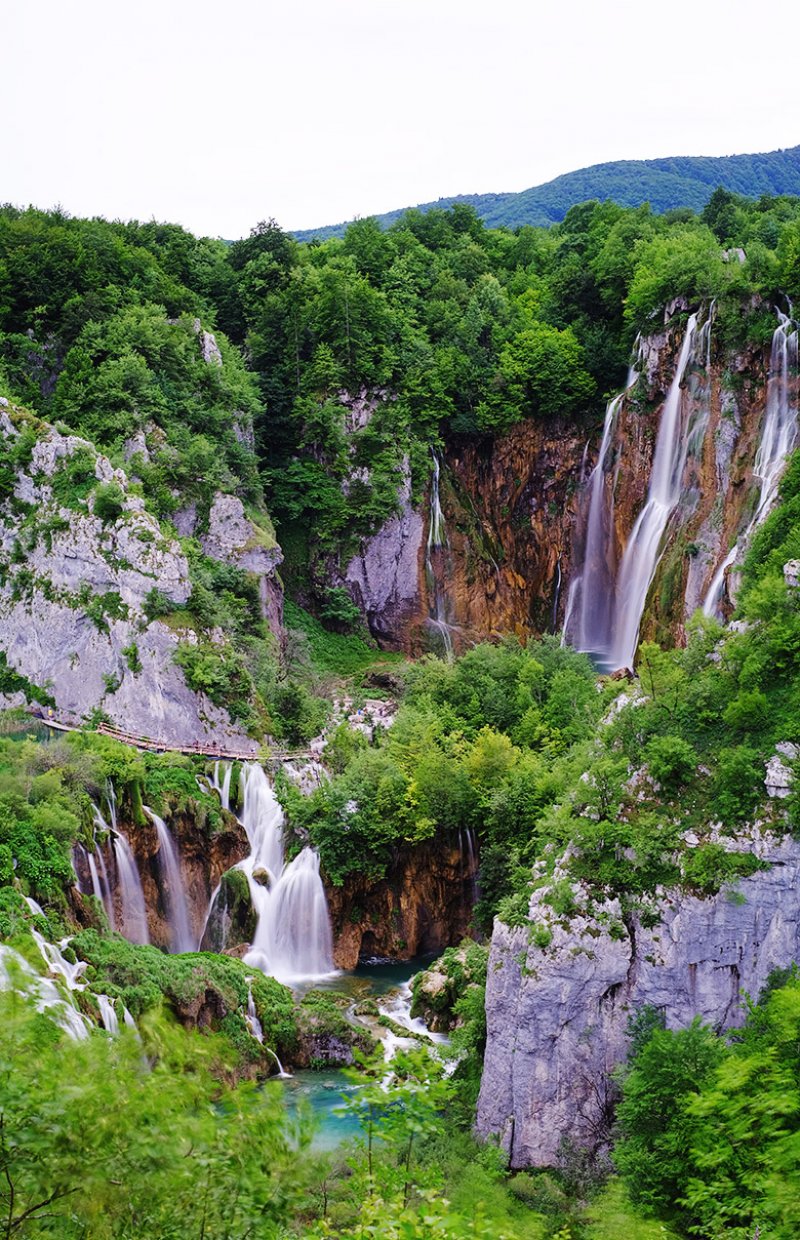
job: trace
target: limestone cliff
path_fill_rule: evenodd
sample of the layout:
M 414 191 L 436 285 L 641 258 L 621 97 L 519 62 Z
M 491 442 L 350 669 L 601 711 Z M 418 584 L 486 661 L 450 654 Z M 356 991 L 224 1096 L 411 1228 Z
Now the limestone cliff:
M 327 893 L 334 938 L 334 958 L 338 968 L 353 969 L 362 958 L 378 957 L 405 960 L 421 954 L 440 951 L 461 941 L 469 926 L 474 899 L 475 865 L 452 840 L 438 839 L 400 850 L 385 878 L 375 884 L 362 874 L 351 874 L 341 887 L 328 887 Z
M 573 426 L 525 421 L 500 439 L 462 439 L 448 445 L 442 461 L 440 496 L 446 538 L 432 571 L 442 582 L 447 624 L 457 650 L 488 636 L 509 633 L 525 634 L 552 630 L 560 613 L 561 583 L 568 580 L 578 509 L 577 497 L 584 461 L 585 433 Z M 344 574 L 352 596 L 364 612 L 373 634 L 381 644 L 417 653 L 437 646 L 431 619 L 435 615 L 434 584 L 428 559 L 430 493 L 421 506 L 413 507 L 407 468 L 399 490 L 400 512 L 365 541 Z
M 477 1118 L 479 1135 L 499 1137 L 514 1167 L 555 1165 L 563 1138 L 590 1149 L 606 1142 L 614 1089 L 609 1073 L 627 1057 L 627 1028 L 630 1015 L 647 1004 L 663 1012 L 669 1028 L 684 1028 L 697 1016 L 719 1029 L 740 1025 L 744 1016 L 743 994 L 757 997 L 772 970 L 787 967 L 800 957 L 800 842 L 761 830 L 741 842 L 770 866 L 709 898 L 698 898 L 676 889 L 658 893 L 658 916 L 646 919 L 624 913 L 614 898 L 588 908 L 584 892 L 576 885 L 577 912 L 557 918 L 540 888 L 531 897 L 528 924 L 514 929 L 496 921 L 488 966 L 486 1005 L 488 1038 Z
M 257 746 L 232 722 L 226 711 L 189 687 L 174 659 L 179 642 L 197 643 L 198 638 L 187 619 L 180 627 L 152 617 L 152 599 L 177 611 L 188 601 L 192 588 L 188 562 L 178 542 L 165 535 L 125 476 L 87 442 L 33 419 L 4 401 L 0 411 L 0 450 L 4 466 L 0 505 L 0 647 L 12 671 L 50 692 L 58 718 L 79 724 L 98 709 L 119 728 L 177 746 L 213 737 L 216 743 L 255 753 Z M 216 497 L 206 537 L 208 554 L 259 573 L 264 613 L 279 623 L 274 570 L 281 557 L 278 547 L 264 548 L 235 496 Z
M 560 629 L 566 619 L 570 638 L 578 640 L 574 611 L 585 560 L 593 475 L 601 449 L 602 427 L 526 420 L 498 438 L 454 438 L 444 446 L 438 487 L 444 536 L 432 556 L 433 474 L 421 503 L 413 504 L 407 462 L 398 487 L 399 512 L 363 543 L 340 576 L 380 644 L 415 653 L 437 647 L 437 632 L 443 619 L 456 649 L 498 634 L 515 633 L 522 637 Z M 718 325 L 713 305 L 698 306 L 696 335 L 679 387 L 680 497 L 666 527 L 643 619 L 642 636 L 682 641 L 686 620 L 703 603 L 735 540 L 746 531 L 763 494 L 763 479 L 757 476 L 757 459 L 763 434 L 770 386 L 770 325 L 778 324 L 775 307 L 755 301 L 740 309 L 755 325 L 750 336 Z M 664 322 L 638 344 L 638 363 L 630 389 L 614 406 L 612 430 L 605 444 L 598 492 L 606 513 L 602 549 L 606 591 L 612 593 L 625 548 L 647 497 L 659 429 L 687 330 L 688 305 L 676 302 L 665 310 Z M 730 610 L 728 570 L 720 579 L 719 611 Z M 797 409 L 797 376 L 790 366 L 788 401 Z

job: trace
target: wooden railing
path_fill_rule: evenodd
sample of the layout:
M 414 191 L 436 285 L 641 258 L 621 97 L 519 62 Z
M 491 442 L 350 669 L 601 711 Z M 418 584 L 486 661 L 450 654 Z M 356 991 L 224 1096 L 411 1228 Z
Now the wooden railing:
M 237 761 L 253 760 L 259 756 L 257 751 L 250 750 L 246 751 L 227 748 L 211 743 L 197 742 L 181 745 L 127 732 L 112 725 L 102 722 L 94 729 L 81 722 L 69 723 L 62 719 L 56 719 L 53 714 L 30 710 L 30 714 L 49 728 L 64 732 L 93 731 L 137 748 L 154 752 L 175 752 L 187 755 L 195 755 L 215 759 Z M 292 750 L 266 747 L 262 752 L 268 761 L 286 761 L 298 759 L 308 759 L 313 755 L 307 750 Z

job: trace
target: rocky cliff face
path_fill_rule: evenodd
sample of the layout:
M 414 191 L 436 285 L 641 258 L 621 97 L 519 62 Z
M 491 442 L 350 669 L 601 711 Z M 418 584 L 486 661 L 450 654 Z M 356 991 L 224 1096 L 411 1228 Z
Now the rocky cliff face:
M 757 997 L 772 970 L 790 966 L 800 955 L 800 842 L 756 831 L 743 843 L 770 866 L 712 898 L 700 899 L 676 890 L 660 893 L 656 923 L 623 914 L 616 899 L 588 910 L 577 886 L 575 892 L 580 911 L 569 917 L 556 917 L 539 889 L 532 895 L 528 925 L 513 929 L 495 922 L 487 978 L 488 1038 L 477 1119 L 478 1134 L 499 1137 L 514 1167 L 555 1165 L 562 1137 L 590 1149 L 606 1142 L 613 1089 L 609 1073 L 627 1057 L 627 1019 L 646 1004 L 663 1011 L 668 1028 L 685 1028 L 696 1015 L 720 1030 L 740 1024 L 744 1016 L 743 994 Z
M 460 942 L 468 928 L 474 899 L 475 867 L 456 845 L 443 838 L 401 851 L 384 880 L 374 884 L 358 873 L 350 876 L 343 886 L 328 888 L 327 894 L 334 939 L 334 957 L 337 968 L 354 969 L 361 958 L 380 957 L 405 960 L 421 954 L 438 951 Z
M 149 618 L 152 592 L 178 609 L 188 600 L 192 588 L 188 564 L 179 543 L 167 537 L 136 494 L 131 493 L 126 476 L 84 440 L 35 421 L 6 404 L 0 408 L 0 451 L 9 454 L 26 437 L 36 436 L 25 463 L 9 469 L 9 484 L 0 497 L 0 646 L 12 670 L 51 693 L 57 717 L 78 724 L 98 709 L 121 729 L 177 746 L 208 739 L 248 752 L 257 748 L 219 707 L 202 694 L 190 691 L 174 658 L 179 641 L 197 642 L 197 634 Z M 279 588 L 273 576 L 281 551 L 263 546 L 235 496 L 217 496 L 206 536 L 208 554 L 260 573 L 264 613 L 279 626 Z M 115 489 L 112 509 L 100 508 L 98 484 Z
M 195 944 L 199 944 L 205 925 L 211 898 L 222 876 L 247 855 L 249 847 L 244 829 L 234 815 L 224 812 L 224 829 L 212 832 L 204 814 L 183 809 L 170 812 L 167 807 L 166 823 L 178 849 L 180 872 L 190 928 Z M 169 951 L 171 940 L 169 903 L 173 895 L 167 882 L 156 829 L 149 820 L 138 826 L 122 820 L 120 827 L 130 844 L 141 881 L 147 915 L 147 925 L 150 941 L 157 946 Z M 85 853 L 78 849 L 73 857 L 81 890 L 91 891 L 91 879 Z M 118 925 L 123 923 L 119 889 L 112 885 L 112 896 Z M 86 922 L 86 909 L 81 901 L 82 911 L 76 906 L 79 921 Z M 116 868 L 110 864 L 108 871 L 113 883 L 116 878 Z
M 538 424 L 529 420 L 498 440 L 460 441 L 449 445 L 442 462 L 440 494 L 445 533 L 445 544 L 437 551 L 432 571 L 441 581 L 449 630 L 456 650 L 484 637 L 512 632 L 521 635 L 553 629 L 562 601 L 561 583 L 568 579 L 578 512 L 577 493 L 582 473 L 585 437 L 575 426 Z M 371 631 L 381 644 L 417 653 L 436 647 L 434 584 L 427 564 L 430 527 L 430 495 L 422 506 L 413 508 L 407 472 L 400 487 L 400 512 L 364 543 L 346 569 L 346 582 L 355 601 L 363 608 Z
M 416 653 L 436 647 L 435 586 L 445 598 L 446 623 L 456 649 L 501 633 L 536 634 L 561 628 L 585 562 L 592 473 L 600 451 L 601 429 L 526 420 L 498 439 L 453 440 L 443 453 L 439 491 L 445 531 L 444 544 L 430 557 L 431 497 L 413 506 L 407 470 L 399 488 L 400 513 L 364 542 L 343 576 L 379 643 Z M 680 388 L 679 426 L 684 451 L 679 501 L 669 521 L 644 616 L 641 635 L 681 641 L 686 620 L 703 601 L 730 548 L 747 527 L 760 498 L 755 463 L 765 419 L 770 359 L 770 341 L 732 347 L 717 329 L 712 307 L 699 309 L 696 342 Z M 637 380 L 618 404 L 604 458 L 601 492 L 608 517 L 603 553 L 612 587 L 626 545 L 647 496 L 658 432 L 686 330 L 687 305 L 669 306 L 663 326 L 640 343 Z M 730 610 L 729 594 L 723 581 L 719 610 Z M 797 377 L 793 376 L 790 400 L 797 406 Z M 772 315 L 770 307 L 755 305 L 746 309 Z

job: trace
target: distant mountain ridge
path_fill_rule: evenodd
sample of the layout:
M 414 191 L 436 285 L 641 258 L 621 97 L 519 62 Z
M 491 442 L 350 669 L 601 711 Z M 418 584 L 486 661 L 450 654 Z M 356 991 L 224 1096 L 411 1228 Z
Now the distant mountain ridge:
M 637 206 L 647 201 L 657 213 L 683 206 L 701 211 L 717 185 L 747 197 L 788 194 L 800 196 L 800 145 L 766 153 L 717 157 L 673 157 L 641 161 L 627 160 L 602 163 L 562 175 L 541 185 L 514 193 L 459 195 L 417 205 L 417 209 L 447 208 L 456 203 L 470 203 L 488 226 L 515 228 L 525 225 L 547 226 L 562 220 L 570 206 L 591 199 L 604 200 L 611 199 L 624 206 Z M 343 235 L 347 222 L 293 232 L 298 240 L 306 241 Z M 388 228 L 404 214 L 408 207 L 376 216 L 383 227 Z

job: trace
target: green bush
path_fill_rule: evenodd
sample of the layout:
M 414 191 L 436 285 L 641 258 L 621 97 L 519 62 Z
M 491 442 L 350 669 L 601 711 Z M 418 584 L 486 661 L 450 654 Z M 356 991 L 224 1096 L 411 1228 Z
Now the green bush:
M 116 481 L 98 485 L 93 494 L 93 514 L 98 517 L 104 525 L 114 522 L 121 516 L 124 509 L 125 495 L 120 485 Z

